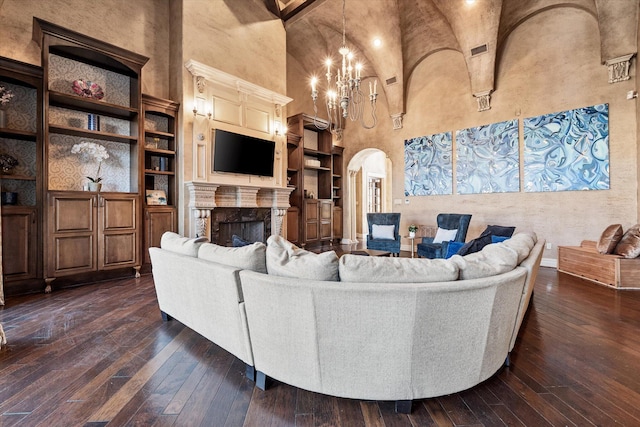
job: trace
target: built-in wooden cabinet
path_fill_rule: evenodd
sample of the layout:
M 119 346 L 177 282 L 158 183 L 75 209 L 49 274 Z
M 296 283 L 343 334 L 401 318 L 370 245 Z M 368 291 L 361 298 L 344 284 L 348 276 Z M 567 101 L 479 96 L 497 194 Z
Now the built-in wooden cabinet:
M 139 225 L 138 198 L 137 194 L 77 192 L 50 192 L 49 196 L 48 229 L 50 229 L 47 277 L 56 277 L 110 269 L 139 266 Z
M 144 234 L 143 257 L 144 264 L 151 264 L 148 248 L 153 247 L 160 247 L 161 238 L 164 232 L 169 231 L 177 232 L 177 213 L 175 207 L 167 206 L 160 206 L 152 208 L 145 208 L 144 217 Z
M 333 207 L 333 238 L 338 242 L 342 239 L 343 233 L 343 212 L 342 208 L 343 204 L 343 189 L 346 182 L 343 178 L 344 173 L 343 156 L 344 147 L 338 146 L 334 146 L 332 150 L 332 193 Z
M 47 205 L 45 225 L 46 280 L 48 285 L 53 278 L 72 274 L 132 267 L 138 272 L 141 261 L 142 235 L 141 224 L 142 217 L 141 206 L 144 154 L 142 119 L 141 71 L 148 58 L 34 17 L 33 26 L 33 38 L 41 48 L 43 72 L 44 154 L 43 174 Z M 84 142 L 93 143 L 105 148 L 110 157 L 101 162 L 74 152 L 74 146 Z M 102 192 L 83 191 L 89 188 L 87 177 L 101 178 Z M 122 275 L 132 274 L 134 270 L 123 271 Z M 86 87 L 85 92 L 77 90 Z
M 0 184 L 4 202 L 1 208 L 2 218 L 2 237 L 4 293 L 10 295 L 31 292 L 42 287 L 42 226 L 42 117 L 42 68 L 10 59 L 0 57 L 0 85 L 14 94 L 8 104 L 3 107 L 4 122 L 0 124 L 0 154 L 9 155 L 18 161 L 18 165 L 6 172 L 0 171 Z
M 31 279 L 36 279 L 38 276 L 37 264 L 38 254 L 38 233 L 37 208 L 29 206 L 18 206 L 7 208 L 3 206 L 2 209 L 3 273 L 7 288 L 9 288 L 12 281 Z
M 297 211 L 290 210 L 287 214 L 287 238 L 303 246 L 316 244 L 331 243 L 335 237 L 341 238 L 342 232 L 340 211 L 339 225 L 335 223 L 336 212 L 335 207 L 341 208 L 342 182 L 342 148 L 333 146 L 331 133 L 327 130 L 318 129 L 314 123 L 327 126 L 325 122 L 304 114 L 300 114 L 288 118 L 287 152 L 288 157 L 287 180 L 293 190 L 290 196 L 290 203 Z M 291 231 L 294 220 L 288 215 L 297 215 L 298 231 Z M 298 237 L 297 241 L 291 237 Z
M 144 116 L 143 138 L 144 142 L 144 151 L 141 168 L 143 176 L 144 190 L 144 232 L 142 254 L 144 264 L 150 264 L 148 249 L 153 246 L 159 247 L 162 234 L 167 231 L 177 232 L 177 206 L 178 192 L 177 183 L 178 179 L 176 134 L 177 130 L 177 116 L 179 104 L 172 101 L 158 98 L 142 94 L 142 105 Z

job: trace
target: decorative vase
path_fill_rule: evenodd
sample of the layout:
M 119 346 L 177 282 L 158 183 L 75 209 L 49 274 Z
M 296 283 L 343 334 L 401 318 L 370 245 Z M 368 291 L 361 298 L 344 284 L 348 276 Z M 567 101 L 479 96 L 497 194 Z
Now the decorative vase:
M 6 110 L 0 108 L 0 128 L 4 128 L 7 127 L 6 112 Z
M 102 184 L 103 183 L 97 182 L 90 182 L 89 181 L 88 186 L 89 191 L 99 192 L 101 190 Z
M 409 238 L 415 238 L 416 234 L 416 232 L 414 231 L 410 231 L 409 234 Z

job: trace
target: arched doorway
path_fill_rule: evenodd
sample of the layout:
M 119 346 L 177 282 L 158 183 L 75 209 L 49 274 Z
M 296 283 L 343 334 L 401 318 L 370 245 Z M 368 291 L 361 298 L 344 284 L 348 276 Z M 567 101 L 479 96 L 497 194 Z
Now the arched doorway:
M 391 162 L 385 152 L 374 148 L 367 148 L 355 154 L 351 159 L 347 167 L 348 178 L 345 197 L 344 211 L 343 244 L 352 244 L 362 240 L 367 233 L 366 212 L 390 212 L 392 207 L 392 199 Z

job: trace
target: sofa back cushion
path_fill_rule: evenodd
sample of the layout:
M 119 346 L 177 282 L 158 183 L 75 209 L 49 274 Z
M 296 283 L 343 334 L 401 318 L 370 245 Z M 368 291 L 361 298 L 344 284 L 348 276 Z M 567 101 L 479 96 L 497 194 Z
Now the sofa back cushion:
M 203 243 L 208 241 L 208 239 L 204 237 L 194 238 L 185 237 L 173 232 L 166 232 L 162 235 L 160 244 L 161 248 L 172 252 L 193 257 L 197 257 L 199 248 Z
M 227 247 L 209 243 L 205 243 L 200 246 L 197 256 L 201 259 L 214 262 L 232 267 L 250 270 L 267 274 L 266 261 L 266 245 L 260 241 L 240 247 Z
M 517 264 L 519 264 L 528 257 L 538 238 L 534 234 L 523 232 L 515 234 L 513 237 L 507 239 L 499 243 L 516 251 L 518 255 Z
M 452 256 L 450 260 L 457 264 L 459 268 L 459 280 L 483 278 L 500 274 L 513 270 L 518 264 L 518 251 L 509 247 L 504 243 L 491 244 L 487 245 L 480 251 L 465 256 L 457 255 Z
M 340 258 L 339 265 L 340 280 L 344 282 L 373 283 L 425 283 L 458 280 L 458 265 L 446 259 L 437 259 L 377 257 L 346 254 Z
M 268 274 L 272 275 L 305 279 L 310 279 L 326 281 L 339 281 L 338 268 L 338 258 L 335 251 L 331 251 L 318 254 L 313 253 L 297 247 L 285 239 L 279 236 L 271 235 L 267 241 L 266 256 L 266 265 Z

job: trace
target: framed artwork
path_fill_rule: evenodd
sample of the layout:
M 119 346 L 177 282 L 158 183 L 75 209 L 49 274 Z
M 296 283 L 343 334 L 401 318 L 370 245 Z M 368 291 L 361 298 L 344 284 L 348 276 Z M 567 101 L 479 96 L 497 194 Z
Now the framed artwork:
M 456 131 L 456 172 L 457 194 L 474 194 L 487 193 L 518 192 L 520 188 L 519 167 L 519 136 L 517 119 Z
M 526 192 L 541 192 L 583 190 L 598 190 L 609 189 L 610 184 L 609 165 L 609 116 L 608 103 L 523 119 L 524 141 L 524 180 Z
M 405 196 L 452 195 L 452 183 L 453 179 L 452 166 L 452 132 L 438 134 L 419 137 L 405 140 L 405 149 L 404 153 L 405 163 Z
M 146 199 L 147 205 L 167 205 L 167 201 L 166 194 L 164 190 L 146 190 Z

